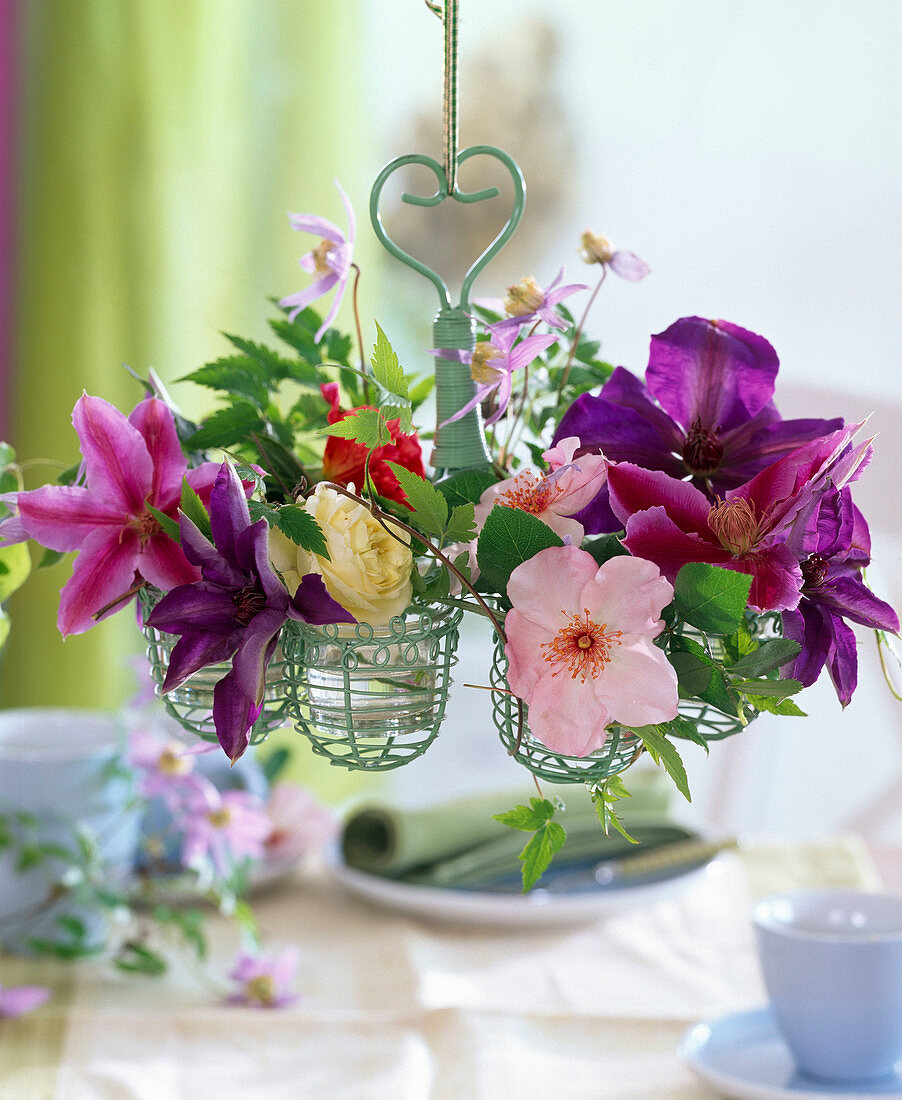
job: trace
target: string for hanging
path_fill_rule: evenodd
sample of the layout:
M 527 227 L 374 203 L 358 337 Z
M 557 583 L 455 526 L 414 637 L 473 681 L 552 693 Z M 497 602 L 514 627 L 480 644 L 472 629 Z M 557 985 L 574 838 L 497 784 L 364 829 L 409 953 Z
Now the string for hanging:
M 457 181 L 459 124 L 459 103 L 458 82 L 459 76 L 458 53 L 458 0 L 444 0 L 444 4 L 431 0 L 425 0 L 427 8 L 442 20 L 444 31 L 443 131 L 443 162 L 447 183 L 448 194 L 453 195 L 458 189 Z

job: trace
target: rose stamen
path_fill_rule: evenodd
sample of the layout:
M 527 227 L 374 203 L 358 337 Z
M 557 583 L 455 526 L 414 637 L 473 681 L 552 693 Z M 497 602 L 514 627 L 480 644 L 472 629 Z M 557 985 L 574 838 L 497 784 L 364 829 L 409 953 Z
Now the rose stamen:
M 543 474 L 538 480 L 531 471 L 526 471 L 516 477 L 512 486 L 497 496 L 495 503 L 522 510 L 538 516 L 547 510 L 564 489 L 557 481 L 552 482 Z
M 611 660 L 610 651 L 613 645 L 621 645 L 622 630 L 608 632 L 606 623 L 598 624 L 591 620 L 588 609 L 584 609 L 584 620 L 578 615 L 568 615 L 563 611 L 568 623 L 560 629 L 551 641 L 542 643 L 541 648 L 549 651 L 544 654 L 544 660 L 553 665 L 562 665 L 551 674 L 555 676 L 566 669 L 575 680 L 578 676 L 584 684 L 588 675 L 595 679 Z

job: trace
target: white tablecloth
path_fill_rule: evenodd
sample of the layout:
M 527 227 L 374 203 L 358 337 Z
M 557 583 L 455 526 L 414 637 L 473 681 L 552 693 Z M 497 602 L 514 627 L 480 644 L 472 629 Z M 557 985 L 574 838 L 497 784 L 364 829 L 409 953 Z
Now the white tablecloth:
M 825 884 L 880 886 L 864 848 L 852 837 L 814 845 L 759 843 L 719 858 L 704 877 L 682 896 L 591 925 L 545 931 L 485 930 L 439 925 L 387 912 L 351 897 L 322 870 L 308 872 L 255 906 L 270 945 L 298 944 L 302 950 L 299 1003 L 279 1012 L 224 1006 L 185 969 L 158 979 L 131 978 L 94 963 L 67 969 L 42 961 L 0 959 L 0 983 L 49 980 L 55 987 L 55 1001 L 30 1018 L 0 1022 L 0 1100 L 233 1100 L 299 1100 L 547 1100 L 687 1100 L 709 1095 L 676 1059 L 674 1048 L 685 1027 L 699 1019 L 763 1003 L 748 917 L 752 899 L 780 889 Z M 232 928 L 213 920 L 211 970 L 225 973 L 236 949 Z

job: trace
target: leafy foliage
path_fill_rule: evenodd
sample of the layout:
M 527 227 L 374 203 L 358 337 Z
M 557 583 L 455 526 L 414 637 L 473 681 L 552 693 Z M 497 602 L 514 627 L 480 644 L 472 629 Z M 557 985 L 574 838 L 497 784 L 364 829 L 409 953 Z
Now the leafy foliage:
M 562 539 L 546 524 L 536 517 L 524 511 L 502 505 L 495 505 L 489 513 L 478 540 L 477 559 L 484 583 L 498 593 L 506 593 L 508 581 L 513 570 L 543 549 L 563 545 Z
M 550 864 L 555 854 L 560 851 L 566 840 L 566 831 L 560 823 L 552 820 L 555 812 L 555 805 L 547 799 L 532 797 L 529 806 L 519 805 L 509 811 L 493 816 L 495 820 L 513 829 L 533 833 L 519 855 L 524 893 L 533 887 Z

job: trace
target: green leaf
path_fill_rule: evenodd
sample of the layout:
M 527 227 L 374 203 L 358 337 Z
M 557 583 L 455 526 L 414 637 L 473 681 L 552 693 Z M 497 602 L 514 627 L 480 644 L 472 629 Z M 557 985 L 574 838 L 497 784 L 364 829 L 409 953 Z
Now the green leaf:
M 320 319 L 313 309 L 304 310 L 292 323 L 282 319 L 276 319 L 269 322 L 272 331 L 282 340 L 289 345 L 300 355 L 302 360 L 311 365 L 319 364 L 321 360 L 320 350 L 313 337 L 320 324 Z M 310 324 L 305 322 L 307 317 L 311 318 Z
M 371 361 L 374 379 L 387 392 L 403 399 L 408 399 L 408 382 L 400 365 L 398 357 L 380 325 L 376 321 L 377 337 Z
M 180 504 L 180 510 L 197 528 L 200 532 L 209 542 L 214 543 L 210 518 L 207 511 L 195 490 L 191 487 L 185 477 L 182 484 L 182 492 Z
M 291 757 L 291 753 L 288 749 L 283 747 L 270 752 L 262 763 L 262 768 L 264 776 L 268 784 L 272 785 L 283 771 L 290 761 Z
M 448 504 L 445 498 L 432 483 L 395 462 L 387 461 L 386 464 L 398 480 L 400 486 L 407 498 L 408 503 L 413 511 L 414 524 L 427 534 L 438 536 L 442 535 L 448 522 Z
M 466 543 L 472 540 L 476 534 L 475 506 L 469 503 L 454 506 L 444 534 L 446 543 Z
M 736 717 L 739 713 L 738 697 L 730 689 L 733 685 L 728 685 L 721 665 L 708 655 L 704 648 L 693 639 L 685 636 L 673 636 L 670 640 L 670 651 L 668 658 L 677 673 L 681 697 L 698 697 L 725 713 Z
M 748 677 L 756 677 L 783 666 L 795 658 L 801 650 L 800 644 L 789 639 L 780 638 L 767 641 L 754 650 L 728 666 L 728 671 Z
M 616 775 L 610 777 L 606 780 L 589 788 L 589 793 L 596 810 L 596 814 L 603 828 L 606 835 L 610 835 L 610 829 L 613 828 L 628 841 L 634 844 L 639 842 L 629 834 L 613 807 L 621 799 L 631 797 L 620 776 Z
M 227 448 L 246 441 L 251 434 L 262 432 L 265 427 L 264 423 L 255 407 L 247 401 L 239 400 L 231 405 L 218 410 L 205 419 L 198 430 L 190 437 L 186 444 L 189 450 L 206 450 L 210 448 Z
M 181 541 L 179 525 L 177 521 L 163 513 L 148 502 L 145 507 L 155 519 L 165 534 L 169 537 L 176 543 L 180 545 Z
M 435 380 L 432 375 L 426 375 L 409 387 L 408 396 L 414 410 L 426 400 L 434 388 Z
M 665 735 L 691 741 L 703 747 L 708 754 L 709 750 L 708 741 L 691 720 L 683 716 L 677 716 L 676 718 L 662 725 L 661 728 Z
M 56 551 L 45 549 L 36 567 L 38 569 L 48 568 L 57 564 L 66 556 L 64 552 Z
M 566 831 L 560 823 L 553 821 L 547 821 L 533 835 L 519 854 L 519 858 L 522 862 L 523 893 L 527 892 L 539 879 L 551 862 L 555 854 L 560 851 L 566 840 Z
M 497 483 L 498 479 L 492 471 L 487 469 L 468 469 L 450 476 L 437 483 L 436 487 L 446 498 L 450 506 L 469 503 L 477 504 L 486 489 Z
M 335 423 L 319 429 L 317 434 L 333 436 L 353 440 L 371 450 L 387 442 L 389 435 L 385 419 L 379 409 L 362 408 L 349 413 Z
M 762 697 L 783 698 L 801 691 L 803 686 L 799 681 L 792 679 L 782 679 L 778 680 L 742 680 L 731 683 L 732 688 L 744 694 L 751 692 Z
M 269 388 L 274 388 L 281 380 L 292 379 L 307 386 L 318 386 L 321 380 L 317 371 L 307 364 L 285 358 L 269 347 L 235 335 L 225 334 L 227 339 L 257 365 L 261 372 L 260 376 L 269 381 Z
M 643 727 L 634 728 L 633 732 L 640 738 L 654 761 L 663 765 L 679 790 L 687 800 L 691 801 L 687 775 L 684 766 L 677 750 L 665 735 L 661 726 L 652 725 Z
M 254 360 L 244 356 L 233 356 L 208 363 L 180 379 L 215 390 L 224 391 L 236 396 L 247 398 L 262 411 L 266 406 L 270 397 L 267 374 Z
M 303 549 L 329 560 L 330 556 L 323 531 L 317 521 L 301 505 L 289 505 L 275 509 L 273 521 L 275 526 L 288 538 Z
M 554 806 L 549 800 L 532 797 L 530 801 L 530 806 L 518 805 L 511 810 L 497 815 L 493 815 L 493 819 L 513 829 L 532 832 L 538 829 L 553 816 L 555 810 Z
M 759 711 L 771 713 L 782 716 L 807 716 L 791 698 L 777 699 L 771 697 L 749 694 L 745 694 L 747 701 Z
M 0 547 L 0 603 L 2 603 L 26 581 L 31 571 L 31 558 L 26 542 Z
M 253 439 L 249 441 L 259 456 L 260 464 L 277 484 L 287 499 L 298 485 L 304 483 L 307 479 L 306 471 L 290 449 L 268 436 L 255 434 Z M 320 414 L 319 423 L 323 419 Z
M 688 563 L 682 567 L 677 575 L 674 587 L 674 599 L 678 613 L 683 620 L 703 631 L 718 634 L 727 634 L 736 630 L 743 621 L 752 579 L 749 575 L 705 563 Z
M 536 517 L 521 510 L 496 504 L 489 513 L 479 537 L 477 552 L 477 560 L 484 583 L 496 592 L 506 595 L 508 581 L 513 570 L 519 565 L 535 556 L 540 550 L 563 545 L 562 539 L 548 526 Z
M 583 541 L 581 548 L 587 551 L 599 565 L 617 556 L 628 556 L 629 552 L 623 545 L 618 536 L 614 534 L 608 534 L 600 537 Z
M 113 961 L 115 966 L 122 971 L 133 973 L 138 973 L 150 976 L 159 976 L 166 972 L 167 966 L 165 959 L 156 952 L 135 941 L 129 941 L 121 945 Z

